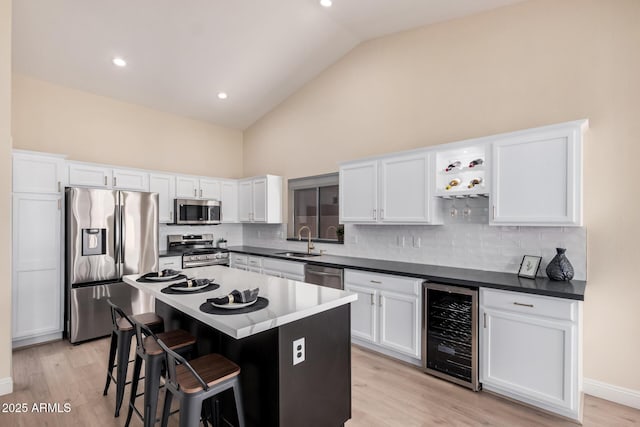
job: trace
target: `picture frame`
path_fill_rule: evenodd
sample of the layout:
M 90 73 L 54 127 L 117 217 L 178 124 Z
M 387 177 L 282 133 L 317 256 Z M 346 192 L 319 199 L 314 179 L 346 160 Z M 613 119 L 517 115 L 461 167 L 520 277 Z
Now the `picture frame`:
M 526 278 L 535 279 L 537 273 L 542 259 L 540 256 L 524 255 L 518 272 L 518 276 Z

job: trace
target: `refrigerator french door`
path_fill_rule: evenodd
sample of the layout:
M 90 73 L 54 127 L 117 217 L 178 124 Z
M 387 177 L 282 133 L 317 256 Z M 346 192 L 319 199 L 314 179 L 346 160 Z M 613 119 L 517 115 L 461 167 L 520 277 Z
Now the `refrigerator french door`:
M 129 313 L 134 314 L 153 310 L 155 300 L 121 281 L 123 275 L 158 271 L 158 193 L 151 193 L 81 188 L 67 188 L 65 192 L 66 200 L 66 332 L 71 344 L 110 334 L 112 326 L 109 305 L 105 302 L 109 298 Z

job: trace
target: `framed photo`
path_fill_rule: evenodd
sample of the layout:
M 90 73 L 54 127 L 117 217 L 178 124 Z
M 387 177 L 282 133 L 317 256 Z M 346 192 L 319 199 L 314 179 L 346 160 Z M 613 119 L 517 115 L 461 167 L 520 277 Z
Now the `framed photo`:
M 541 262 L 542 257 L 536 256 L 524 255 L 518 272 L 518 276 L 528 278 L 535 279 L 538 270 Z

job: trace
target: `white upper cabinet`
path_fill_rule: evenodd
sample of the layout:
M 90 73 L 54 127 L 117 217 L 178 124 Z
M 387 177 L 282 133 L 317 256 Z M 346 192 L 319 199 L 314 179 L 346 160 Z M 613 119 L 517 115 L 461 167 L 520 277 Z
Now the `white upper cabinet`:
M 239 221 L 238 212 L 238 183 L 235 181 L 221 181 L 221 222 L 226 223 L 235 223 Z
M 218 180 L 208 179 L 204 178 L 200 178 L 199 183 L 199 197 L 206 199 L 221 200 L 221 182 Z
M 77 186 L 103 188 L 108 188 L 137 191 L 149 191 L 149 176 L 148 172 L 133 169 L 119 168 L 111 168 L 107 166 L 81 163 L 69 163 L 68 168 L 69 178 L 68 180 L 69 186 Z
M 151 173 L 149 179 L 149 191 L 158 193 L 159 205 L 159 223 L 174 223 L 174 200 L 176 197 L 176 177 L 173 175 Z
M 269 223 L 282 223 L 282 192 L 283 180 L 281 176 L 267 175 L 266 176 L 256 177 L 239 181 L 238 199 L 239 217 L 241 222 Z
M 583 120 L 510 134 L 496 139 L 492 146 L 492 160 L 491 225 L 561 226 L 580 226 L 582 222 L 582 135 L 587 126 L 587 121 Z
M 411 154 L 390 156 L 380 160 L 349 163 L 341 166 L 340 171 L 340 222 L 394 224 L 406 224 L 415 223 L 436 224 L 441 222 L 440 218 L 439 201 L 430 196 L 430 182 L 431 158 L 428 152 L 420 152 Z
M 340 201 L 340 223 L 349 222 L 372 223 L 377 221 L 378 189 L 378 161 L 366 161 L 362 162 L 351 163 L 340 167 L 339 185 Z
M 13 192 L 22 193 L 60 194 L 65 186 L 64 171 L 64 156 L 50 155 L 18 151 L 14 151 L 13 156 Z
M 149 173 L 137 170 L 127 169 L 112 169 L 112 188 L 121 190 L 144 191 L 149 191 Z
M 199 191 L 199 180 L 197 177 L 187 176 L 176 176 L 176 198 L 197 198 Z
M 82 186 L 102 188 L 110 188 L 112 181 L 112 169 L 107 167 L 78 163 L 70 163 L 68 166 L 68 180 L 69 186 Z

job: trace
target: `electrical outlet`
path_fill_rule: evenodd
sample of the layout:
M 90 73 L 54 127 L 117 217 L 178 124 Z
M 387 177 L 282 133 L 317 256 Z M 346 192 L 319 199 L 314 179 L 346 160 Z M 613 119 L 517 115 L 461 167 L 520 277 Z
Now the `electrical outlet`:
M 301 338 L 293 341 L 293 365 L 296 365 L 305 361 L 305 338 Z
M 421 246 L 421 238 L 416 236 L 413 236 L 413 247 L 416 248 L 420 248 Z

